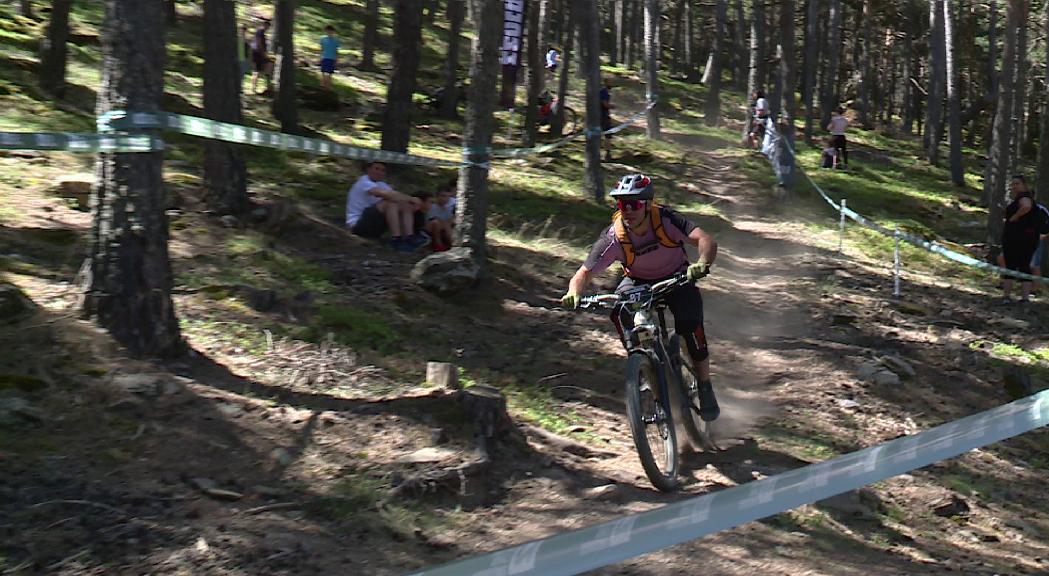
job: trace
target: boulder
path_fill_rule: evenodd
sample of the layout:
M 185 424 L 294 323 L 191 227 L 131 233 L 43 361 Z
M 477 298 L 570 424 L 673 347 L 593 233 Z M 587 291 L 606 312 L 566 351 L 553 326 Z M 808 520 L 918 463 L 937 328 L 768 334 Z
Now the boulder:
M 95 181 L 95 175 L 86 173 L 63 175 L 54 180 L 49 191 L 53 194 L 62 198 L 66 198 L 75 200 L 77 209 L 85 209 L 89 208 L 90 198 L 92 187 Z
M 474 259 L 471 249 L 457 247 L 444 252 L 435 253 L 419 261 L 414 267 L 410 276 L 412 281 L 427 289 L 442 294 L 453 293 L 475 286 L 480 278 L 480 268 Z

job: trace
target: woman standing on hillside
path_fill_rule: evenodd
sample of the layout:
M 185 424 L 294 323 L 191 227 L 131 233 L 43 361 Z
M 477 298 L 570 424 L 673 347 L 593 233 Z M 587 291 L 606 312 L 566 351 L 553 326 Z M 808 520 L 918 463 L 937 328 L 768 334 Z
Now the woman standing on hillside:
M 835 109 L 830 121 L 826 128 L 830 131 L 834 147 L 837 152 L 837 156 L 839 161 L 835 167 L 848 167 L 848 156 L 846 134 L 846 130 L 849 124 L 848 120 L 844 115 L 844 109 L 840 106 Z
M 1035 203 L 1023 175 L 1014 175 L 1010 183 L 1010 204 L 1006 207 L 1002 243 L 1005 268 L 1027 274 L 1031 273 L 1030 263 L 1037 247 L 1039 239 L 1036 221 Z M 1013 279 L 1003 275 L 1003 304 L 1010 304 Z M 1032 286 L 1031 281 L 1023 280 L 1021 286 L 1021 303 L 1026 303 Z

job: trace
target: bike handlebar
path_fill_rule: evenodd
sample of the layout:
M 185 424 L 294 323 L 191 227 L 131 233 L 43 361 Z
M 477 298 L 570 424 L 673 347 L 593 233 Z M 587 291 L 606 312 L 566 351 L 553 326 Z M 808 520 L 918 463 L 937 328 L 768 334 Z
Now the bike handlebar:
M 649 286 L 650 292 L 652 299 L 659 297 L 672 290 L 689 283 L 687 273 L 683 272 L 672 277 Z M 616 293 L 585 296 L 580 298 L 580 307 L 589 307 L 612 308 L 619 304 L 622 299 L 621 295 Z

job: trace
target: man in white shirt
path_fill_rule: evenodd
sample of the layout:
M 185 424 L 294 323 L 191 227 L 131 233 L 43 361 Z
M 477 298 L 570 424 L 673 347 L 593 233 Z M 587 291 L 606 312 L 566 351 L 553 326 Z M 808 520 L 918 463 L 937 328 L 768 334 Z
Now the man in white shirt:
M 844 109 L 839 106 L 834 111 L 827 128 L 831 133 L 834 147 L 837 152 L 839 160 L 838 166 L 848 167 L 848 157 L 846 135 L 846 130 L 849 124 L 848 120 L 844 115 Z
M 383 162 L 371 162 L 365 165 L 365 174 L 360 177 L 349 190 L 347 197 L 346 214 L 346 225 L 354 234 L 369 238 L 380 238 L 388 229 L 391 234 L 390 246 L 398 251 L 411 252 L 429 241 L 420 234 L 413 232 L 414 213 L 421 207 L 421 201 L 417 198 L 398 192 L 385 182 L 387 167 Z

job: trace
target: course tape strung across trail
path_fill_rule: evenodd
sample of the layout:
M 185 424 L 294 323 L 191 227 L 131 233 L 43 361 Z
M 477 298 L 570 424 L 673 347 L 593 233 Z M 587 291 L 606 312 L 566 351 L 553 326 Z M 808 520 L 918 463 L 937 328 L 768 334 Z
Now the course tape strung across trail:
M 472 156 L 487 156 L 493 158 L 517 158 L 549 152 L 580 136 L 589 134 L 588 130 L 577 131 L 554 142 L 529 148 L 486 149 L 478 150 L 463 149 L 463 162 L 347 145 L 323 139 L 302 137 L 269 130 L 259 129 L 192 116 L 163 112 L 154 113 L 130 112 L 116 110 L 100 115 L 97 121 L 99 134 L 54 132 L 42 133 L 0 132 L 0 149 L 41 150 L 67 150 L 75 152 L 146 152 L 165 149 L 163 140 L 155 136 L 113 133 L 150 129 L 155 130 L 164 129 L 208 139 L 366 161 L 380 161 L 391 164 L 402 164 L 444 167 L 479 166 L 488 169 L 489 163 L 467 160 Z M 622 123 L 601 133 L 613 134 L 626 129 L 644 115 L 657 103 L 650 99 L 646 106 Z
M 714 533 L 886 479 L 1049 424 L 1049 390 L 912 435 L 906 436 L 829 460 L 724 490 L 674 503 L 663 507 L 417 572 L 412 576 L 547 576 L 577 574 Z
M 37 133 L 15 132 L 0 132 L 0 149 L 17 150 L 66 150 L 76 152 L 150 152 L 164 149 L 164 141 L 157 137 L 145 135 L 118 135 L 83 133 L 47 132 Z
M 1022 279 L 1049 284 L 1049 278 L 1041 277 L 1016 271 L 990 264 L 968 255 L 951 250 L 940 244 L 906 232 L 890 230 L 883 226 L 847 207 L 843 208 L 824 192 L 822 188 L 809 176 L 807 172 L 802 170 L 805 177 L 813 187 L 832 208 L 860 224 L 889 237 L 897 237 L 913 245 L 967 266 L 981 269 L 990 272 Z M 781 138 L 774 129 L 771 133 L 774 145 L 781 143 L 787 147 L 794 158 L 798 157 L 789 141 Z

